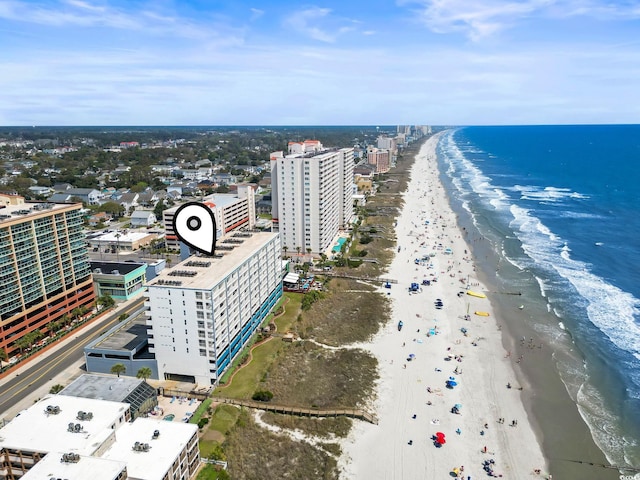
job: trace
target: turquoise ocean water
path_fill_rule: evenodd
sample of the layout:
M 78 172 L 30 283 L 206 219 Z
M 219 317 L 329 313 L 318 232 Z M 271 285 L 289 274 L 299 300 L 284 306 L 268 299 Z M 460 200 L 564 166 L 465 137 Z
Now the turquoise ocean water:
M 446 131 L 438 144 L 438 157 L 443 174 L 456 203 L 470 214 L 477 229 L 491 241 L 502 262 L 512 268 L 499 269 L 498 275 L 514 277 L 501 279 L 517 286 L 525 293 L 527 302 L 535 302 L 549 314 L 531 326 L 556 347 L 572 350 L 574 361 L 557 361 L 556 368 L 598 445 L 613 464 L 640 467 L 640 205 L 640 125 L 580 126 L 465 127 Z M 518 272 L 526 272 L 532 280 L 527 286 Z

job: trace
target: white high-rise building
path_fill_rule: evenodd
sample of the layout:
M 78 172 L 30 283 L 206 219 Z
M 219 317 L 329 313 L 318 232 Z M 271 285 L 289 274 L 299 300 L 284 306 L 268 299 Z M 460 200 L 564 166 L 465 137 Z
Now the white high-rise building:
M 175 379 L 205 385 L 214 384 L 259 326 L 282 295 L 281 243 L 279 234 L 270 232 L 252 233 L 237 232 L 216 243 L 215 257 L 191 257 L 171 268 L 164 270 L 147 284 L 147 297 L 149 336 L 149 351 L 155 354 L 160 379 Z
M 219 239 L 230 232 L 240 229 L 253 229 L 256 220 L 255 199 L 254 191 L 252 186 L 248 184 L 238 184 L 237 194 L 214 194 L 204 197 L 202 202 L 213 211 L 216 221 L 217 228 L 216 237 Z M 168 248 L 180 249 L 180 242 L 175 233 L 173 224 L 175 213 L 179 207 L 177 206 L 163 211 L 163 218 L 166 234 L 165 239 Z
M 354 156 L 353 148 L 323 150 L 318 153 L 315 142 L 311 153 L 302 152 L 285 155 L 281 152 L 271 153 L 272 213 L 274 230 L 279 231 L 282 237 L 282 245 L 291 253 L 298 251 L 303 254 L 309 251 L 316 254 L 325 252 L 331 245 L 340 229 L 347 229 L 354 216 L 352 195 Z

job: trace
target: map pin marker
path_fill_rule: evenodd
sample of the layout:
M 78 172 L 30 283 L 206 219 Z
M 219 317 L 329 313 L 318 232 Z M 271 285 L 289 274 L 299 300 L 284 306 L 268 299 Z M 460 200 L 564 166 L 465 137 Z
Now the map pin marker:
M 202 204 L 194 202 L 189 202 L 179 207 L 175 213 L 173 222 L 174 226 L 174 230 L 179 240 L 194 249 L 207 255 L 213 255 L 215 251 L 216 231 L 216 221 L 212 210 L 206 206 Z

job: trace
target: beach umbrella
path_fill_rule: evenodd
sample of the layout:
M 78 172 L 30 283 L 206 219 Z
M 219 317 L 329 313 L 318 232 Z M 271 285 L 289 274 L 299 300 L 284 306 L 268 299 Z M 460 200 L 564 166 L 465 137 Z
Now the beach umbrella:
M 455 406 L 454 404 L 455 408 L 461 409 L 462 407 L 462 405 L 460 404 L 455 404 Z
M 415 358 L 415 354 L 410 354 L 409 357 L 411 358 Z

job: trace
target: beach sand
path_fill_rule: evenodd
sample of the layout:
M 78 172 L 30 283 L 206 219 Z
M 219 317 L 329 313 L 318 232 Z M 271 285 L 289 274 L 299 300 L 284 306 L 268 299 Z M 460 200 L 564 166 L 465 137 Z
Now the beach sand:
M 379 419 L 378 426 L 358 422 L 344 444 L 341 465 L 344 478 L 409 479 L 453 478 L 452 472 L 458 472 L 460 478 L 484 478 L 488 476 L 482 464 L 490 460 L 494 475 L 510 479 L 527 478 L 547 478 L 547 464 L 525 409 L 514 370 L 518 360 L 504 349 L 500 330 L 490 300 L 491 294 L 478 279 L 465 233 L 458 226 L 439 176 L 435 155 L 438 135 L 432 137 L 421 147 L 411 172 L 411 179 L 404 195 L 405 205 L 397 221 L 396 231 L 400 250 L 395 257 L 386 276 L 399 281 L 389 289 L 382 289 L 392 300 L 392 319 L 367 347 L 380 361 L 380 375 L 374 407 Z M 446 443 L 437 447 L 432 438 L 438 431 L 445 435 Z M 421 283 L 419 292 L 408 293 L 411 282 Z M 486 294 L 488 299 L 469 295 L 466 290 Z M 451 376 L 458 384 L 448 389 L 446 383 Z M 441 310 L 435 307 L 436 298 L 443 302 Z M 456 404 L 460 405 L 459 415 L 451 411 Z M 430 285 L 422 285 L 423 279 L 434 280 Z M 398 321 L 403 321 L 402 331 L 398 330 Z M 415 259 L 428 258 L 417 265 Z M 537 469 L 542 470 L 539 477 L 533 471 Z M 474 312 L 485 312 L 488 316 L 478 315 Z

